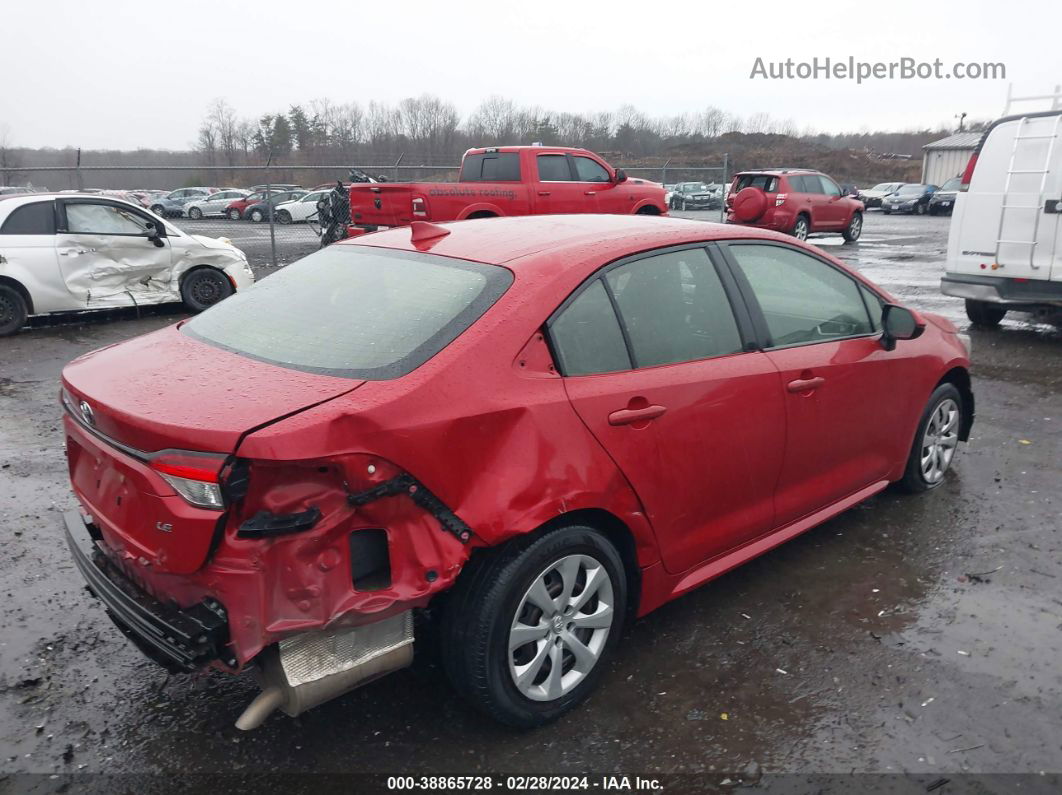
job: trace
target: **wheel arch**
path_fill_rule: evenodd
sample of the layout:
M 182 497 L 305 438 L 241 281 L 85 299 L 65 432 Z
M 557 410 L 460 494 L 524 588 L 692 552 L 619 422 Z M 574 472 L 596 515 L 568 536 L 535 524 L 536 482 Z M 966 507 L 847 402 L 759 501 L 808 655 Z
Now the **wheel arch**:
M 206 263 L 198 263 L 189 267 L 180 274 L 178 278 L 178 290 L 183 288 L 184 283 L 190 274 L 207 269 L 211 269 L 216 271 L 222 275 L 229 281 L 233 288 L 234 292 L 238 290 L 237 286 L 233 278 L 222 268 L 212 264 Z
M 661 208 L 650 199 L 645 199 L 638 203 L 637 203 L 632 211 L 632 214 L 655 215 L 661 215 L 666 213 L 666 210 Z
M 960 441 L 968 441 L 975 415 L 975 402 L 969 370 L 962 366 L 955 366 L 948 370 L 937 383 L 934 389 L 945 383 L 949 383 L 955 386 L 962 398 L 963 410 L 959 434 Z
M 29 292 L 23 284 L 16 279 L 6 276 L 0 275 L 0 285 L 9 286 L 19 293 L 26 303 L 27 309 L 27 314 L 31 315 L 35 314 L 32 298 Z
M 498 217 L 506 215 L 498 206 L 488 203 L 476 203 L 464 208 L 456 220 L 470 220 L 479 218 Z

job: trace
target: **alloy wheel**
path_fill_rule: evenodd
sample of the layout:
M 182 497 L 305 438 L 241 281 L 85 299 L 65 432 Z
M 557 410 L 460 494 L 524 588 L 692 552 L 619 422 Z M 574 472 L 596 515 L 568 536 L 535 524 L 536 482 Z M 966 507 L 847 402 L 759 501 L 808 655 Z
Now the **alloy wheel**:
M 521 694 L 534 701 L 554 701 L 572 691 L 592 670 L 602 655 L 615 617 L 615 608 L 612 582 L 604 565 L 593 557 L 583 554 L 571 554 L 552 563 L 535 578 L 521 600 L 510 628 L 508 648 L 509 667 L 513 682 Z
M 802 217 L 797 219 L 793 234 L 797 239 L 802 241 L 807 239 L 808 233 L 808 223 L 806 219 Z
M 927 484 L 935 485 L 941 482 L 952 461 L 958 442 L 959 408 L 956 402 L 949 397 L 939 403 L 931 415 L 923 436 L 920 457 L 921 473 Z

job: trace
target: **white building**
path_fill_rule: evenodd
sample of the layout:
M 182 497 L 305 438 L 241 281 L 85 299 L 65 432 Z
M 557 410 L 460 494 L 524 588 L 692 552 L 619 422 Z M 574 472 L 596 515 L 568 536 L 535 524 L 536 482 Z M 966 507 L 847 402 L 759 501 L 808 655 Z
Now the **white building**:
M 940 186 L 949 179 L 962 174 L 982 136 L 982 132 L 961 132 L 923 146 L 922 183 Z

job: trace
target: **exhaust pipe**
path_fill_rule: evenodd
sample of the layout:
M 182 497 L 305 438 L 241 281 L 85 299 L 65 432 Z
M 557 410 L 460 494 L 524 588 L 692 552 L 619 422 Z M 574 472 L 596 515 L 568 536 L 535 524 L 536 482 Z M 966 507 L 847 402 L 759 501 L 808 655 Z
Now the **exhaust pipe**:
M 276 708 L 293 717 L 384 675 L 408 666 L 413 658 L 413 631 L 412 612 L 408 611 L 376 623 L 350 629 L 308 632 L 283 640 L 259 654 L 256 675 L 262 691 L 245 709 L 236 722 L 236 728 L 245 731 L 258 728 Z

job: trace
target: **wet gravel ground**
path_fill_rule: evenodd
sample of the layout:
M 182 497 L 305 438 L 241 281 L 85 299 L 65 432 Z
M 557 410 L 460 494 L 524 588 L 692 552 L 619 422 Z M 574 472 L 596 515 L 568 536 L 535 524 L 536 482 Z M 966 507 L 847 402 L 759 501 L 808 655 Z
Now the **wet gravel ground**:
M 0 593 L 0 788 L 90 787 L 92 773 L 129 774 L 128 790 L 162 789 L 191 774 L 202 784 L 271 772 L 442 774 L 506 773 L 691 774 L 668 791 L 754 782 L 769 787 L 772 774 L 909 773 L 924 787 L 964 773 L 1059 773 L 1062 769 L 1062 332 L 1012 316 L 995 332 L 972 331 L 978 418 L 944 487 L 920 498 L 886 492 L 630 626 L 600 688 L 581 709 L 552 726 L 523 734 L 502 729 L 469 709 L 451 693 L 433 657 L 420 654 L 414 666 L 294 719 L 277 714 L 256 732 L 239 733 L 232 723 L 257 689 L 246 679 L 218 676 L 169 678 L 128 644 L 89 597 L 60 540 L 59 511 L 76 507 L 67 485 L 56 396 L 61 366 L 83 352 L 161 327 L 184 315 L 174 311 L 44 323 L 0 344 Z M 967 328 L 960 301 L 938 294 L 949 219 L 870 214 L 860 243 L 842 246 L 840 237 L 815 240 L 915 307 L 941 312 Z M 1025 780 L 1025 791 L 1049 791 L 1061 782 L 1050 777 Z M 869 791 L 866 780 L 845 791 Z

